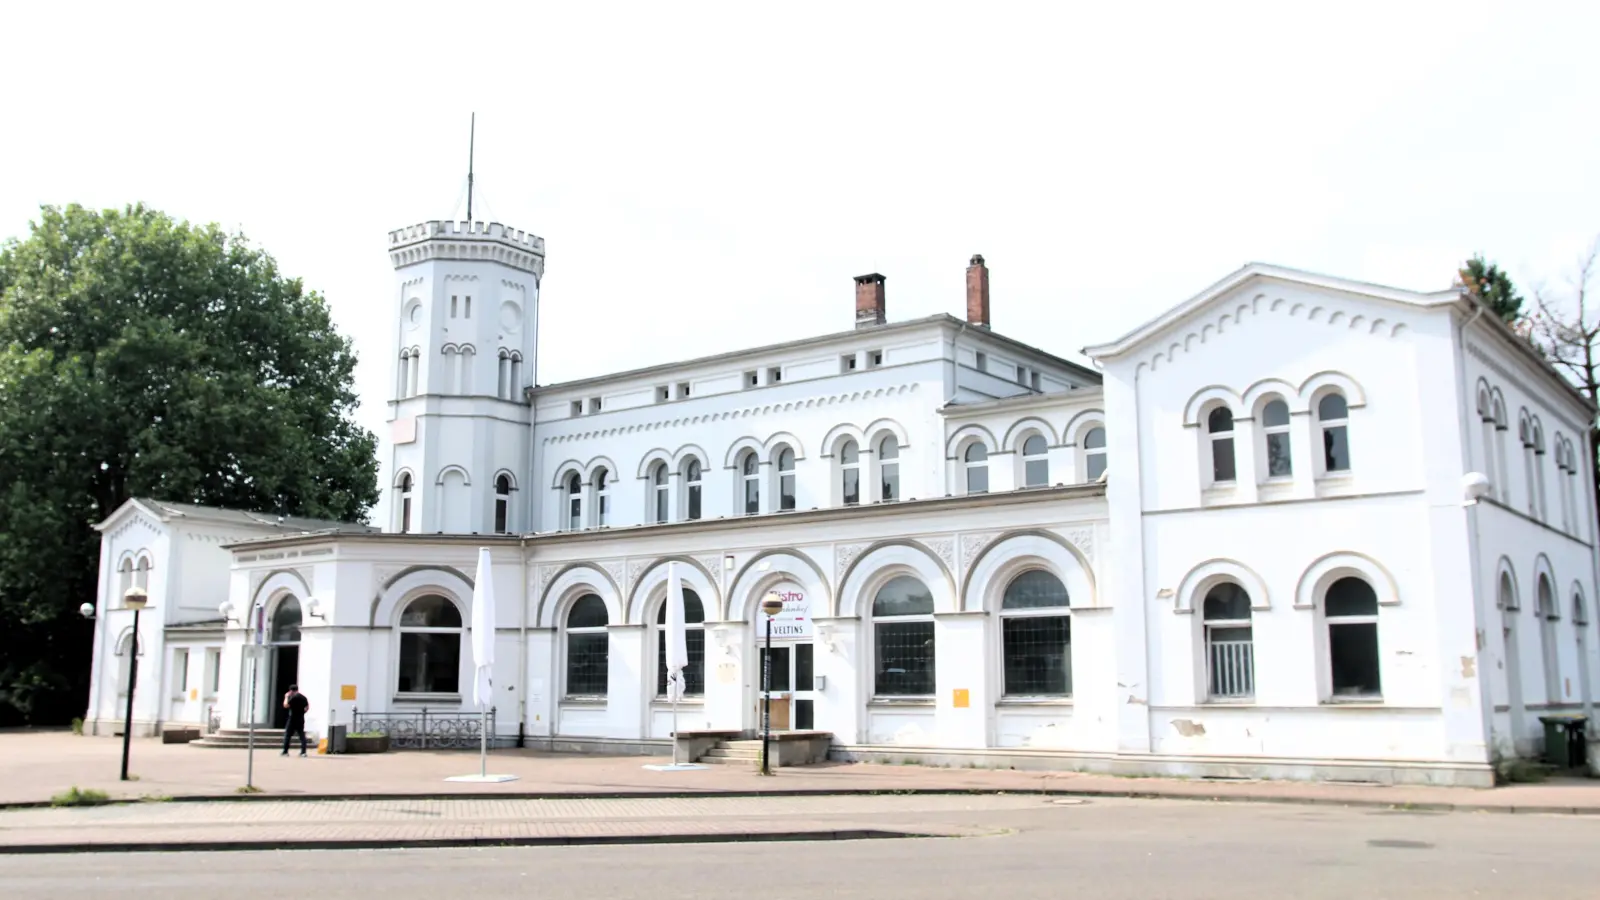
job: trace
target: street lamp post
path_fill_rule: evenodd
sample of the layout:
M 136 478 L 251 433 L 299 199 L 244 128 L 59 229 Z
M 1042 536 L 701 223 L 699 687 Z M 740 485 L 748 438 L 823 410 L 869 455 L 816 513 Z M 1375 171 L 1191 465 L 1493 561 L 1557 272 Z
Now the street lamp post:
M 124 607 L 133 611 L 134 615 L 130 644 L 130 666 L 128 691 L 126 708 L 120 777 L 122 781 L 129 781 L 129 762 L 135 691 L 137 680 L 137 671 L 139 648 L 139 621 L 140 613 L 146 606 L 149 597 L 144 589 L 134 586 L 124 593 Z
M 771 638 L 773 618 L 783 610 L 783 600 L 774 594 L 770 594 L 762 601 L 761 610 L 767 616 L 765 648 L 762 677 L 763 685 L 762 745 L 761 764 L 761 774 L 772 775 L 769 762 L 771 681 L 772 658 L 771 653 Z

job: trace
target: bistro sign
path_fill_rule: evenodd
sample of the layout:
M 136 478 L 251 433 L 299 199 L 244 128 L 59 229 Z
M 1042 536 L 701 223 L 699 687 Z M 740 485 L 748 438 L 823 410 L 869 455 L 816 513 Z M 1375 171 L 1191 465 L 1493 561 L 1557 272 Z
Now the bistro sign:
M 771 636 L 773 640 L 811 640 L 813 636 L 813 627 L 808 598 L 801 587 L 789 581 L 776 586 L 767 593 L 767 597 L 775 597 L 783 601 L 783 610 L 771 621 Z M 757 639 L 763 639 L 766 635 L 766 623 L 760 621 Z

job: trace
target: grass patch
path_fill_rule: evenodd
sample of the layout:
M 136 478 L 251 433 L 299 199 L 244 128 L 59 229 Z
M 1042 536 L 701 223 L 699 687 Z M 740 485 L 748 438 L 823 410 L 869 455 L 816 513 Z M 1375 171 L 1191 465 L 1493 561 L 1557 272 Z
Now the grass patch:
M 84 720 L 80 717 L 72 719 L 71 724 L 71 728 L 73 735 L 82 736 L 84 732 Z
M 235 792 L 239 794 L 258 794 L 263 792 L 262 788 L 252 785 L 245 785 L 237 788 Z
M 1548 776 L 1550 766 L 1524 759 L 1513 758 L 1500 761 L 1495 767 L 1496 781 L 1501 784 L 1536 783 L 1544 782 Z
M 109 795 L 103 791 L 92 789 L 83 789 L 73 786 L 68 790 L 57 794 L 52 797 L 51 802 L 52 807 L 77 807 L 105 805 L 111 802 Z

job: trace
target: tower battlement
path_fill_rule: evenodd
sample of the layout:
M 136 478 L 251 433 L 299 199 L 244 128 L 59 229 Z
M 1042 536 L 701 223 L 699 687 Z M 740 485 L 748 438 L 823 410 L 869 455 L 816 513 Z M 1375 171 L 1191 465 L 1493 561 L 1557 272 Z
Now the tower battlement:
M 509 266 L 543 276 L 545 245 L 544 239 L 536 235 L 507 227 L 497 222 L 430 220 L 390 232 L 390 257 L 396 269 L 432 259 L 451 259 L 497 261 Z

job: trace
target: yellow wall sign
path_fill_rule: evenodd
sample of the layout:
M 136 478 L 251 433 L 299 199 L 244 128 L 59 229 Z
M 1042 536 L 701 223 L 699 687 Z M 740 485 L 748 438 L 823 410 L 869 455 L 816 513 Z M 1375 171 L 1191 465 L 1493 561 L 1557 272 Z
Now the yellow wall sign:
M 198 689 L 191 688 L 189 692 L 189 699 L 192 700 L 198 699 Z
M 340 697 L 341 701 L 353 701 L 357 699 L 357 690 L 355 685 L 342 685 L 340 689 Z
M 968 708 L 970 704 L 969 699 L 969 689 L 954 689 L 953 694 L 953 706 L 956 708 Z

